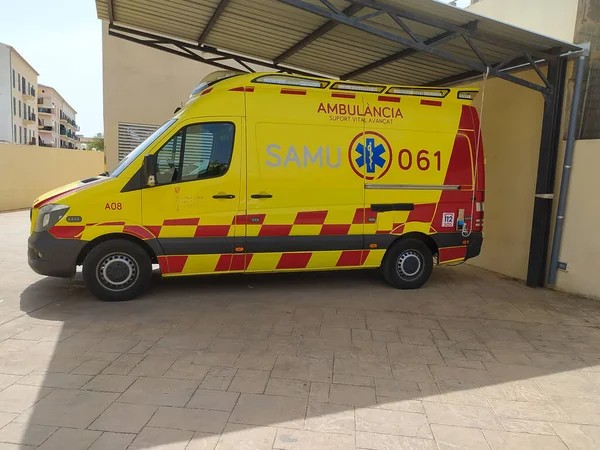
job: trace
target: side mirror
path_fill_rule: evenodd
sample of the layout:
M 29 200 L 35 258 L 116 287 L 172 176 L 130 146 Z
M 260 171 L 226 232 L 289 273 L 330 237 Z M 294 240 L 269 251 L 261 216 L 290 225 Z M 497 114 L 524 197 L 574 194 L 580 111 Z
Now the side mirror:
M 143 178 L 145 185 L 151 187 L 156 184 L 157 162 L 156 155 L 152 154 L 147 154 L 149 155 L 145 155 L 143 163 Z

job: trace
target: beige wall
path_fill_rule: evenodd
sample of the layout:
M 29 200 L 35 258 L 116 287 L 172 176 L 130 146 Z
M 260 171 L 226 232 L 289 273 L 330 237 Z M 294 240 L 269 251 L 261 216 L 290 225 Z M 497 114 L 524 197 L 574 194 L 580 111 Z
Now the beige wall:
M 526 279 L 540 141 L 543 110 L 543 96 L 532 90 L 498 79 L 491 79 L 486 82 L 484 91 L 480 92 L 477 101 L 481 116 L 486 164 L 486 194 L 484 224 L 484 243 L 481 255 L 469 263 L 516 278 Z M 531 71 L 518 74 L 522 78 L 532 81 L 539 82 L 536 74 Z M 474 83 L 481 87 L 481 83 Z
M 469 11 L 524 28 L 562 40 L 572 42 L 574 38 L 576 22 L 579 0 L 482 0 L 468 7 Z
M 104 171 L 104 154 L 100 152 L 82 151 L 9 144 L 0 144 L 0 160 L 2 164 L 0 168 L 0 211 L 28 208 L 39 195 L 65 184 L 99 174 Z
M 111 169 L 117 164 L 118 122 L 160 125 L 173 116 L 174 110 L 188 99 L 190 93 L 199 83 L 204 76 L 218 69 L 214 67 L 107 35 L 108 25 L 104 22 L 103 29 L 104 125 L 107 168 Z
M 597 273 L 600 259 L 600 239 L 596 233 L 596 229 L 600 221 L 600 213 L 597 196 L 600 191 L 600 179 L 597 174 L 597 169 L 600 165 L 600 140 L 583 140 L 576 143 L 564 228 L 563 240 L 559 260 L 568 264 L 566 272 L 558 271 L 556 288 L 569 292 L 600 298 L 600 277 Z

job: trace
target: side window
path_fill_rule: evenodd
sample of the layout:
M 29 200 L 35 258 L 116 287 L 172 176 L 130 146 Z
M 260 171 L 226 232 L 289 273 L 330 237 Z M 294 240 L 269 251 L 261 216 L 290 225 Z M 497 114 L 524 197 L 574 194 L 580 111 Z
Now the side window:
M 229 123 L 207 123 L 192 125 L 186 128 L 184 157 L 182 168 L 181 181 L 187 181 L 218 177 L 224 175 L 227 171 L 231 161 L 235 129 L 233 124 Z
M 183 141 L 183 129 L 177 133 L 156 153 L 157 157 L 157 169 L 156 184 L 166 184 L 177 181 L 179 174 L 179 169 L 182 143 Z
M 181 181 L 188 181 L 219 177 L 226 173 L 231 161 L 235 128 L 232 123 L 206 123 L 187 126 L 181 130 L 168 141 L 157 153 L 157 184 L 166 184 Z M 183 159 L 181 157 L 183 147 Z

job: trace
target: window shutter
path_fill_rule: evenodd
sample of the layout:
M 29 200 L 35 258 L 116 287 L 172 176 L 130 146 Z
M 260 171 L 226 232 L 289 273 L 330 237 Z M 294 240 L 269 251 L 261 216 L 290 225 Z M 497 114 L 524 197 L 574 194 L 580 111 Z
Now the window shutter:
M 118 158 L 120 162 L 123 159 L 140 144 L 159 128 L 160 126 L 144 124 L 122 123 L 118 123 Z

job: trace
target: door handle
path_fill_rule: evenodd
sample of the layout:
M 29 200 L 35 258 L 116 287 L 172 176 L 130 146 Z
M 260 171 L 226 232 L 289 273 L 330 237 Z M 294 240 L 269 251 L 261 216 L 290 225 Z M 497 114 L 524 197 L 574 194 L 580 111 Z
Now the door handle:
M 251 198 L 256 199 L 262 199 L 271 198 L 274 196 L 270 194 L 253 194 L 252 193 Z
M 235 197 L 235 195 L 231 194 L 216 194 L 212 196 L 214 197 L 212 198 L 217 199 L 234 199 Z

